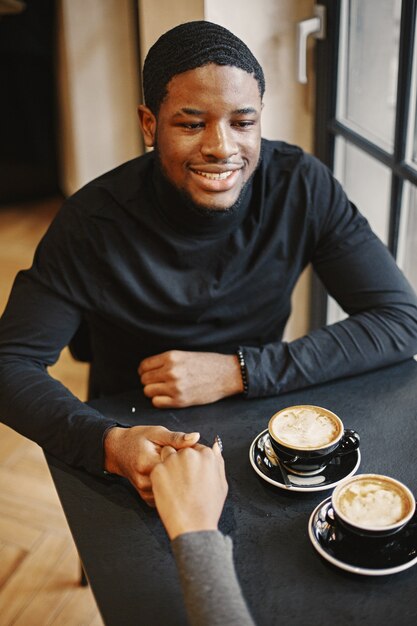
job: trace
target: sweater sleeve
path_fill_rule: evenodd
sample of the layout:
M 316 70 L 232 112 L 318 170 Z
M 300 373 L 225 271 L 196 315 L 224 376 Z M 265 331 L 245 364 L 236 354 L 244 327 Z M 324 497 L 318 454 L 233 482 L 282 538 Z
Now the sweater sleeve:
M 56 362 L 63 347 L 67 345 L 79 326 L 88 295 L 88 287 L 77 286 L 83 300 L 70 297 L 75 284 L 75 265 L 77 261 L 77 249 L 72 250 L 64 243 L 67 230 L 58 218 L 39 247 L 31 270 L 20 272 L 16 279 L 5 311 L 0 321 L 0 419 L 13 429 L 36 442 L 46 451 L 72 466 L 85 468 L 92 473 L 102 476 L 104 467 L 103 437 L 108 428 L 117 424 L 82 402 L 60 383 L 48 374 L 48 367 Z M 64 238 L 58 239 L 63 231 Z
M 218 531 L 201 531 L 181 535 L 172 542 L 172 547 L 177 565 L 186 608 L 191 626 L 255 626 L 251 617 L 241 591 L 234 568 L 231 539 Z
M 72 466 L 84 468 L 97 475 L 103 475 L 104 462 L 102 441 L 106 430 L 117 423 L 105 417 L 82 402 L 60 383 L 48 374 L 47 367 L 56 361 L 62 348 L 67 345 L 78 326 L 80 319 L 80 311 L 39 284 L 26 285 L 33 280 L 23 274 L 17 278 L 6 310 L 0 324 L 0 417 L 3 422 L 18 432 L 36 442 L 46 451 Z
M 317 329 L 292 342 L 277 342 L 257 347 L 241 346 L 248 373 L 248 397 L 257 397 L 277 394 L 386 366 L 413 356 L 417 351 L 417 300 L 416 295 L 388 250 L 372 231 L 368 223 L 346 196 L 341 187 L 324 166 L 320 165 L 305 183 L 310 205 L 312 237 L 314 244 L 309 260 L 328 292 L 349 316 L 340 322 Z

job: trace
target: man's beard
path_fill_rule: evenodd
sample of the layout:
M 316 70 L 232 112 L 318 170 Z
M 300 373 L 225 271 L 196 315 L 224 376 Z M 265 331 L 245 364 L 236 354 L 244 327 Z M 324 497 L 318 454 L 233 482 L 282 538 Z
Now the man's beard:
M 254 172 L 241 188 L 238 198 L 236 200 L 231 206 L 222 208 L 213 208 L 209 206 L 201 204 L 195 202 L 192 197 L 187 191 L 176 186 L 171 182 L 161 161 L 157 145 L 155 145 L 154 150 L 156 163 L 166 182 L 174 189 L 183 205 L 197 215 L 211 218 L 215 218 L 218 215 L 232 215 L 238 211 L 242 203 L 242 201 L 251 182 L 254 175 Z M 257 165 L 259 165 L 259 160 Z

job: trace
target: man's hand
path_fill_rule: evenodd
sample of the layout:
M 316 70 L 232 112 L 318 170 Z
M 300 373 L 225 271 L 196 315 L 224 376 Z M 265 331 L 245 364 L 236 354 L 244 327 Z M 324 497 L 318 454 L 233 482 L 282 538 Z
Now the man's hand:
M 239 363 L 236 355 L 227 355 L 215 353 L 189 352 L 173 350 L 144 359 L 140 364 L 138 370 L 141 381 L 144 386 L 144 394 L 151 399 L 154 406 L 158 408 L 177 407 L 182 407 L 212 403 L 224 397 L 243 392 L 243 385 Z
M 163 462 L 155 466 L 150 476 L 157 509 L 164 525 L 171 540 L 183 533 L 204 530 L 216 530 L 228 490 L 225 474 L 224 462 L 217 442 L 212 448 L 198 444 L 192 448 L 188 448 L 177 451 L 170 447 L 163 448 L 161 454 Z
M 191 433 L 173 432 L 161 426 L 135 426 L 130 428 L 123 428 L 115 427 L 110 429 L 104 441 L 105 465 L 105 470 L 124 477 L 128 479 L 138 491 L 140 495 L 150 506 L 154 506 L 154 498 L 151 483 L 149 476 L 154 467 L 161 462 L 161 451 L 165 445 L 174 450 L 184 448 L 195 445 L 199 438 L 199 433 Z

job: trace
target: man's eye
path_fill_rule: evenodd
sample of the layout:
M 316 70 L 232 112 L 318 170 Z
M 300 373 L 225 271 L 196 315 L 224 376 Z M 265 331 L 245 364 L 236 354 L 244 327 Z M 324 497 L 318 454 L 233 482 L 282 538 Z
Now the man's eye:
M 245 120 L 243 121 L 238 121 L 233 123 L 233 125 L 239 128 L 249 128 L 255 125 L 255 121 L 251 120 Z
M 187 129 L 192 130 L 198 129 L 203 127 L 203 122 L 197 122 L 195 123 L 182 123 L 181 122 L 180 127 Z

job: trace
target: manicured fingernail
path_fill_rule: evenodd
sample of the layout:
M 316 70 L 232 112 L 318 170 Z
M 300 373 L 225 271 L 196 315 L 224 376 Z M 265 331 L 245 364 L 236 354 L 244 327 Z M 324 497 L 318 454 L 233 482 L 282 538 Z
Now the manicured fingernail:
M 222 451 L 223 453 L 223 444 L 221 439 L 219 435 L 217 434 L 215 437 L 215 443 L 217 443 L 219 447 L 221 453 Z
M 200 433 L 186 433 L 184 436 L 184 440 L 187 441 L 196 439 L 196 435 L 197 435 L 199 439 Z

